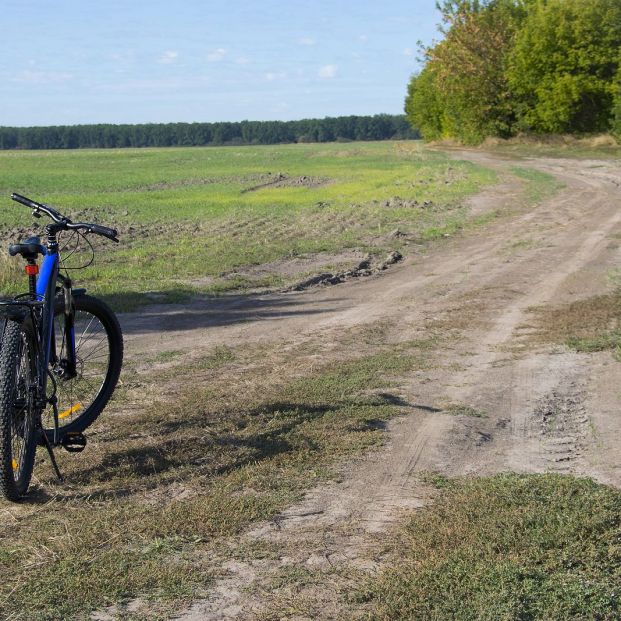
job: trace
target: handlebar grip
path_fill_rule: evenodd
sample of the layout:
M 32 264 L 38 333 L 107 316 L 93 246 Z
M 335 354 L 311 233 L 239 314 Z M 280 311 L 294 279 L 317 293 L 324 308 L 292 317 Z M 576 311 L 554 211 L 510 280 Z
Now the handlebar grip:
M 89 226 L 90 232 L 98 234 L 108 238 L 113 241 L 118 242 L 118 230 L 114 229 L 100 225 L 93 224 Z
M 33 209 L 38 209 L 42 207 L 42 205 L 28 198 L 16 193 L 11 193 L 11 199 Z

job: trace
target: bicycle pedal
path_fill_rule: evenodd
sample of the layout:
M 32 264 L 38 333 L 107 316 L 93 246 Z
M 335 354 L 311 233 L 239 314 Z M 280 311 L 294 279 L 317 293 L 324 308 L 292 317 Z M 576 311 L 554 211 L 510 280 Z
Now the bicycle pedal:
M 71 453 L 75 453 L 83 451 L 86 446 L 87 442 L 86 436 L 80 432 L 74 432 L 65 434 L 61 441 L 61 446 L 66 450 Z

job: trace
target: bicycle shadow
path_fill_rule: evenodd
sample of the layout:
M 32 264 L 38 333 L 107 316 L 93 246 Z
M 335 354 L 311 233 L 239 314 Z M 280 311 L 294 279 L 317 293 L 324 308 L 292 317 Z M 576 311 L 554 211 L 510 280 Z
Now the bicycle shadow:
M 69 479 L 70 489 L 53 483 L 50 467 L 45 467 L 49 474 L 32 491 L 24 502 L 30 504 L 43 504 L 56 501 L 65 502 L 69 500 L 106 500 L 119 499 L 145 493 L 169 482 L 172 476 L 177 484 L 200 476 L 207 480 L 239 471 L 248 466 L 302 450 L 311 452 L 320 450 L 320 446 L 302 429 L 305 425 L 348 406 L 352 402 L 311 404 L 292 401 L 276 401 L 237 412 L 229 430 L 209 433 L 207 425 L 213 417 L 230 419 L 234 414 L 226 411 L 217 412 L 212 416 L 196 416 L 181 420 L 163 421 L 157 427 L 157 434 L 151 434 L 148 444 L 127 446 L 122 446 L 123 438 L 112 440 L 101 460 L 86 467 L 73 469 Z M 386 420 L 368 417 L 348 426 L 348 432 L 366 432 L 386 429 Z M 128 485 L 112 490 L 108 487 L 98 490 L 91 487 L 113 479 L 130 481 Z M 375 404 L 379 407 L 400 402 L 399 398 L 387 393 L 378 394 Z M 252 433 L 246 433 L 243 426 L 253 419 L 256 424 Z

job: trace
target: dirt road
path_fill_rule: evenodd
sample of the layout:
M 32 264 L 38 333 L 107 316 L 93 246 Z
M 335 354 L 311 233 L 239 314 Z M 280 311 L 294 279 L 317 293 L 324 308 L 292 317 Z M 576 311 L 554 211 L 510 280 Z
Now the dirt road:
M 273 591 L 251 596 L 242 589 L 287 566 L 366 566 L 364 551 L 404 510 L 426 502 L 417 474 L 426 469 L 450 474 L 485 474 L 502 471 L 535 472 L 554 471 L 589 475 L 609 484 L 621 486 L 621 417 L 618 412 L 621 367 L 607 354 L 579 354 L 557 346 L 539 345 L 530 340 L 531 307 L 564 303 L 607 291 L 609 271 L 619 266 L 621 229 L 621 171 L 617 162 L 538 158 L 516 162 L 470 150 L 454 154 L 494 168 L 502 174 L 502 183 L 473 201 L 473 211 L 499 210 L 499 217 L 484 228 L 446 241 L 421 254 L 413 254 L 383 275 L 307 292 L 225 299 L 216 306 L 199 303 L 174 313 L 162 308 L 125 321 L 129 349 L 155 351 L 174 341 L 174 348 L 189 346 L 206 351 L 215 344 L 276 343 L 287 349 L 313 339 L 329 344 L 345 329 L 383 321 L 408 338 L 420 337 L 425 325 L 458 326 L 462 336 L 444 349 L 443 363 L 405 379 L 399 395 L 408 405 L 408 414 L 390 423 L 385 448 L 344 469 L 342 481 L 314 489 L 299 506 L 292 507 L 274 523 L 260 525 L 245 537 L 280 542 L 295 552 L 274 562 L 230 563 L 211 600 L 199 602 L 182 615 L 182 619 L 241 618 L 271 605 L 283 595 Z M 555 175 L 565 187 L 535 207 L 517 203 L 520 181 L 508 173 L 511 165 L 529 166 Z M 316 599 L 321 618 L 338 617 L 335 590 L 326 584 L 301 595 Z M 460 404 L 451 412 L 443 406 Z

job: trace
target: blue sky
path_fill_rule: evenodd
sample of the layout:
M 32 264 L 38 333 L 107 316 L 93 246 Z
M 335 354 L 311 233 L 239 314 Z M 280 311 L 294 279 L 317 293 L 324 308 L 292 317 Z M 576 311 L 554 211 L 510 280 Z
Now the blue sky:
M 2 15 L 2 54 L 0 60 L 0 125 L 37 125 L 94 123 L 133 123 L 150 122 L 293 119 L 351 114 L 401 113 L 408 78 L 417 68 L 417 40 L 428 43 L 437 38 L 435 0 L 397 0 L 346 2 L 338 0 L 239 1 L 157 0 L 0 0 Z

